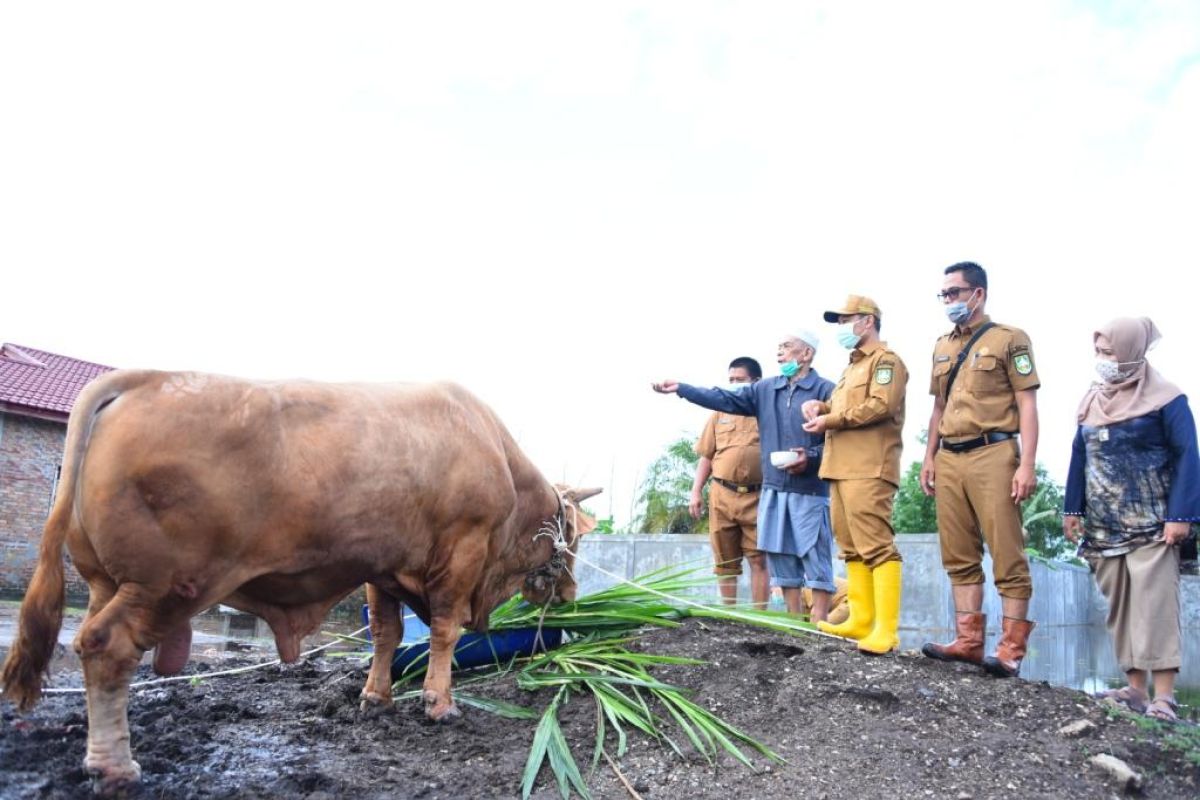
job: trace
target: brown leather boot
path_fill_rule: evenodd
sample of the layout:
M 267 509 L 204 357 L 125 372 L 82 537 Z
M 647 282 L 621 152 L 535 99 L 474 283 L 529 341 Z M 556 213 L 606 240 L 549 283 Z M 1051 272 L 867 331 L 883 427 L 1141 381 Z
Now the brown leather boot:
M 925 656 L 942 661 L 960 661 L 980 665 L 983 660 L 984 636 L 986 625 L 986 615 L 978 612 L 956 612 L 956 639 L 948 644 L 925 643 L 921 650 Z
M 1002 636 L 998 644 L 996 655 L 985 658 L 982 665 L 987 672 L 997 677 L 1016 677 L 1019 673 L 1020 664 L 1026 652 L 1028 638 L 1035 625 L 1034 621 L 1004 617 L 1002 621 Z

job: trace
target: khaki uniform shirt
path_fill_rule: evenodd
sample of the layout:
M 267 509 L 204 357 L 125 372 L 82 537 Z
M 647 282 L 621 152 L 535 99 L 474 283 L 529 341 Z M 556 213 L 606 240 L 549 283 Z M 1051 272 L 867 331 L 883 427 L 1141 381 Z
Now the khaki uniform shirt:
M 723 412 L 714 412 L 708 421 L 694 449 L 697 454 L 712 460 L 712 476 L 741 485 L 762 483 L 761 459 L 758 426 L 755 418 L 730 414 Z
M 1023 330 L 998 323 L 979 338 L 959 370 L 941 418 L 938 435 L 951 441 L 975 438 L 987 432 L 1019 432 L 1019 412 L 1015 392 L 1039 388 L 1040 382 L 1036 372 L 1030 340 Z M 988 317 L 984 317 L 970 329 L 957 328 L 938 339 L 934 349 L 930 394 L 946 399 L 946 386 L 957 355 Z
M 905 395 L 908 375 L 904 362 L 883 342 L 875 342 L 863 349 L 855 348 L 850 355 L 850 362 L 822 412 L 828 415 L 824 454 L 819 474 L 821 478 L 832 480 L 879 478 L 898 486 L 900 478 L 900 459 L 905 408 Z

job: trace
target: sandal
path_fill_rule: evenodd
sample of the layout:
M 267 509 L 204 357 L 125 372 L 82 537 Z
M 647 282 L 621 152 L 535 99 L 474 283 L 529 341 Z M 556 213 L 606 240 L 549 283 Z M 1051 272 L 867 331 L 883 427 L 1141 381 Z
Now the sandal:
M 1131 686 L 1126 686 L 1119 689 L 1112 689 L 1096 693 L 1092 696 L 1106 704 L 1126 709 L 1135 713 L 1146 713 L 1149 698 L 1145 691 Z
M 1177 712 L 1178 706 L 1177 702 L 1171 697 L 1156 697 L 1147 707 L 1145 711 L 1146 716 L 1162 721 L 1171 722 L 1178 722 Z

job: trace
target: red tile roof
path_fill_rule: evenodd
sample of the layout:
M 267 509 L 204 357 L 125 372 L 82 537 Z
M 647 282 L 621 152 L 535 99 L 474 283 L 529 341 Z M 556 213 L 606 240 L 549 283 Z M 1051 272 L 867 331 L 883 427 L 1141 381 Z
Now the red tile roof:
M 53 412 L 68 415 L 82 388 L 93 379 L 114 368 L 5 342 L 0 348 L 0 407 L 7 405 L 21 407 L 41 412 Z M 20 412 L 19 407 L 11 409 Z

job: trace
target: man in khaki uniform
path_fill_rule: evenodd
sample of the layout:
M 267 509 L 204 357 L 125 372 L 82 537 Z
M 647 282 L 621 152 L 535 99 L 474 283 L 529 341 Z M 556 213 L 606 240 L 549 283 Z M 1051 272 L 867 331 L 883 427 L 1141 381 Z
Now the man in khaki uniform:
M 762 475 L 757 418 L 716 411 L 711 415 L 694 449 L 700 457 L 688 507 L 693 518 L 699 518 L 702 507 L 702 490 L 711 475 L 713 481 L 709 493 L 709 529 L 720 593 L 725 604 L 735 604 L 737 599 L 737 579 L 742 573 L 742 557 L 750 563 L 751 600 L 758 608 L 766 608 L 769 595 L 769 576 L 764 555 L 757 547 L 757 514 Z M 740 357 L 729 364 L 729 386 L 734 391 L 763 377 L 760 364 L 754 358 Z
M 857 640 L 860 651 L 879 655 L 897 648 L 901 586 L 901 556 L 895 545 L 891 522 L 893 502 L 899 485 L 907 371 L 900 357 L 880 339 L 881 311 L 869 297 L 850 295 L 843 307 L 824 313 L 825 321 L 839 324 L 837 340 L 850 351 L 850 362 L 828 402 L 807 401 L 802 408 L 807 432 L 825 434 L 825 455 L 819 476 L 830 482 L 832 526 L 848 575 L 849 618 L 840 624 L 818 623 L 820 630 Z
M 1006 678 L 1017 675 L 1034 623 L 1026 618 L 1032 587 L 1024 545 L 1020 505 L 1037 487 L 1034 470 L 1038 433 L 1036 391 L 1039 387 L 1030 340 L 1021 329 L 993 323 L 984 312 L 988 294 L 986 271 L 974 262 L 964 262 L 947 267 L 940 297 L 955 328 L 935 344 L 930 392 L 935 397 L 928 446 L 920 476 L 923 492 L 935 496 L 943 564 L 951 580 L 956 612 L 956 640 L 946 645 L 927 643 L 922 651 L 931 658 L 981 664 L 989 673 Z M 985 542 L 993 560 L 993 579 L 1003 604 L 1002 636 L 995 656 L 983 658 L 986 619 L 981 612 L 984 576 L 981 567 Z

